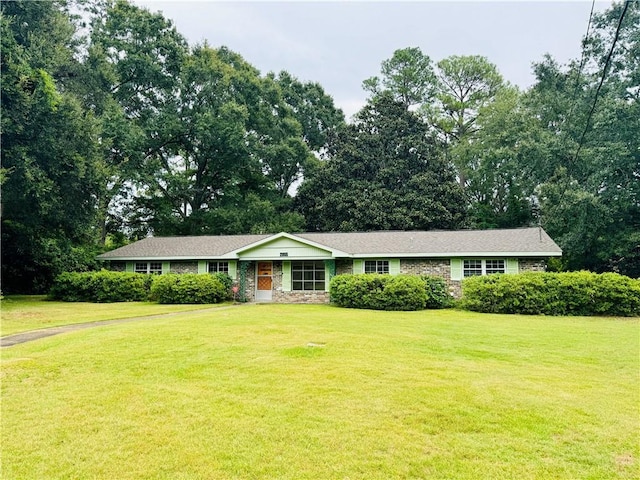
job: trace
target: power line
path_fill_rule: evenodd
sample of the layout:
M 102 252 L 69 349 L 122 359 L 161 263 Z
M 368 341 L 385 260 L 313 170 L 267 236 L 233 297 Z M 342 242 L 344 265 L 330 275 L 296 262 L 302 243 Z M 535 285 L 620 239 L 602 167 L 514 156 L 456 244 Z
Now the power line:
M 578 71 L 576 76 L 576 80 L 572 97 L 571 109 L 569 114 L 567 118 L 570 118 L 576 103 L 577 90 L 578 90 L 582 70 L 584 67 L 586 56 L 586 45 L 589 38 L 590 29 L 593 19 L 593 14 L 596 0 L 592 0 L 592 4 L 588 23 L 586 33 L 584 39 L 582 43 L 582 51 L 581 60 Z
M 583 144 L 587 131 L 588 131 L 590 122 L 596 106 L 599 94 L 605 79 L 606 75 L 615 46 L 618 40 L 623 20 L 631 0 L 626 0 L 618 22 L 614 38 L 606 59 L 602 74 L 594 99 L 593 104 L 588 115 L 586 124 L 583 132 L 575 155 L 573 160 L 574 164 L 577 160 Z

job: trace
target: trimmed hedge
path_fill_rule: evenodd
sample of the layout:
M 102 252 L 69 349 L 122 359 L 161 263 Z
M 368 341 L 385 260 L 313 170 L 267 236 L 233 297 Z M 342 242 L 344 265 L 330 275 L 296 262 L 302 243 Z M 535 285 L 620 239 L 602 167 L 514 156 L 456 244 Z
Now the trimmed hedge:
M 103 270 L 96 272 L 65 272 L 57 276 L 49 293 L 51 299 L 72 302 L 85 302 L 104 303 L 134 301 L 147 301 L 154 276 L 134 273 L 118 272 Z
M 158 302 L 162 304 L 213 304 L 222 302 L 229 297 L 229 290 L 218 276 L 198 274 L 164 274 L 154 278 L 151 286 L 150 299 Z
M 358 274 L 352 275 L 346 274 L 333 277 L 330 283 L 330 291 L 331 301 L 340 306 L 350 308 L 385 310 L 417 310 L 425 308 L 427 297 L 424 281 L 417 276 L 366 274 Z
M 383 310 L 400 310 L 409 311 L 413 310 L 447 308 L 453 304 L 453 298 L 449 295 L 446 282 L 443 278 L 431 275 L 416 276 L 410 275 L 350 274 L 344 274 L 333 277 L 330 283 L 330 293 L 331 301 L 337 305 L 348 308 L 353 308 Z
M 564 315 L 640 316 L 640 281 L 614 273 L 597 274 L 584 271 L 579 272 L 555 273 L 530 272 L 514 275 L 492 275 L 481 277 L 471 277 L 464 280 L 462 286 L 463 296 L 459 306 L 464 309 L 490 313 Z

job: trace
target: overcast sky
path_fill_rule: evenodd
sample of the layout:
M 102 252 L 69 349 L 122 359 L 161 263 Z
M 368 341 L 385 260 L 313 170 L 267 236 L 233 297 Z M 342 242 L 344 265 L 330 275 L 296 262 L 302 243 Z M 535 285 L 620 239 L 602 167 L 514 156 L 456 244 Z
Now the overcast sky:
M 173 20 L 178 30 L 192 45 L 206 40 L 213 48 L 224 45 L 240 54 L 263 74 L 285 70 L 303 81 L 319 82 L 348 118 L 365 104 L 366 94 L 361 87 L 363 79 L 379 74 L 381 61 L 391 57 L 395 50 L 408 47 L 418 47 L 436 62 L 450 55 L 483 55 L 496 65 L 506 80 L 523 88 L 529 87 L 533 82 L 531 64 L 549 53 L 561 63 L 580 56 L 580 42 L 586 32 L 592 1 L 586 1 L 505 1 L 497 2 L 475 1 L 368 2 L 364 1 L 317 2 L 299 1 L 277 2 L 264 1 L 252 2 L 135 0 L 136 4 L 154 11 L 162 11 L 164 16 Z M 606 10 L 612 2 L 596 2 L 595 11 Z

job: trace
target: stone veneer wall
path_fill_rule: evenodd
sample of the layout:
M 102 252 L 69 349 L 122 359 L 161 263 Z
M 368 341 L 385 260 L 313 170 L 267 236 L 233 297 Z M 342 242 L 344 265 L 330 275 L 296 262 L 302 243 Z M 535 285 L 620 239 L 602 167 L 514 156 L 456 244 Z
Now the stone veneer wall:
M 255 277 L 256 273 L 256 262 L 251 261 L 247 270 L 246 275 L 246 289 L 245 291 L 246 299 L 249 303 L 255 301 L 255 297 L 256 279 Z M 240 262 L 238 262 L 237 271 L 237 277 L 236 282 L 239 282 L 240 278 Z
M 187 273 L 198 273 L 198 262 L 175 262 L 171 261 L 170 264 L 170 273 L 184 274 Z
M 451 277 L 451 270 L 450 259 L 400 259 L 400 273 L 412 275 L 432 275 L 444 278 L 446 284 L 451 295 L 457 298 L 461 297 L 461 282 L 452 280 Z
M 542 272 L 546 271 L 546 260 L 538 258 L 534 259 L 528 258 L 525 259 L 521 258 L 518 260 L 519 264 L 519 272 Z

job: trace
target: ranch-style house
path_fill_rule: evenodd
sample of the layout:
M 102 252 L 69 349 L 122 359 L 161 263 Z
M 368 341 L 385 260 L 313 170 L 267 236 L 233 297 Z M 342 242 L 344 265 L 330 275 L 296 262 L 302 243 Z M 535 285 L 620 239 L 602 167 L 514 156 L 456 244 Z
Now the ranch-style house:
M 329 301 L 329 281 L 336 274 L 360 273 L 397 274 L 429 274 L 441 276 L 445 279 L 453 296 L 460 296 L 461 282 L 467 276 L 544 270 L 548 257 L 561 257 L 562 251 L 543 229 L 535 227 L 514 229 L 444 231 L 389 231 L 342 233 L 288 233 L 249 235 L 167 237 L 150 237 L 100 255 L 98 259 L 106 262 L 109 269 L 149 274 L 182 273 L 227 273 L 244 292 L 244 299 L 260 302 L 297 302 L 320 303 Z

